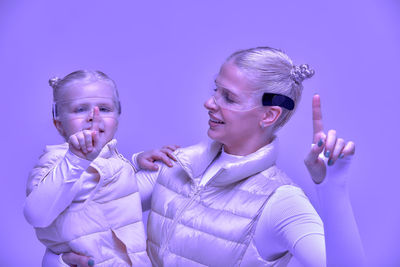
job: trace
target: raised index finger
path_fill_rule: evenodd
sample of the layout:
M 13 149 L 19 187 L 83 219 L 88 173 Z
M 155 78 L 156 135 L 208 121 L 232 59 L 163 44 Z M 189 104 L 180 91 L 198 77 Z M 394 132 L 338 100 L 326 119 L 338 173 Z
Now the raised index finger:
M 318 95 L 314 95 L 313 98 L 312 105 L 312 109 L 313 129 L 313 143 L 316 143 L 320 140 L 315 140 L 318 139 L 321 132 L 323 132 L 322 112 L 321 109 L 320 96 Z
M 99 125 L 101 120 L 100 118 L 99 109 L 96 105 L 96 107 L 94 107 L 93 113 L 93 117 L 91 130 L 96 131 L 100 130 L 99 129 Z

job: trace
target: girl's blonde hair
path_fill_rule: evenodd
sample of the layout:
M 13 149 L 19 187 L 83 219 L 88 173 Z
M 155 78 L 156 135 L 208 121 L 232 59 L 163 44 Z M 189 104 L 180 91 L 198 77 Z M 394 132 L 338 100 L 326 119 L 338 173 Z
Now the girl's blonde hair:
M 121 112 L 121 106 L 119 98 L 119 94 L 117 89 L 116 84 L 109 76 L 102 72 L 97 70 L 94 71 L 90 70 L 79 70 L 71 73 L 67 75 L 63 78 L 55 77 L 49 79 L 49 84 L 53 89 L 53 102 L 56 103 L 61 100 L 61 91 L 65 89 L 69 86 L 75 83 L 81 83 L 85 84 L 92 83 L 97 81 L 101 81 L 109 84 L 114 90 L 114 95 L 119 115 Z M 57 110 L 53 110 L 53 114 L 57 114 Z

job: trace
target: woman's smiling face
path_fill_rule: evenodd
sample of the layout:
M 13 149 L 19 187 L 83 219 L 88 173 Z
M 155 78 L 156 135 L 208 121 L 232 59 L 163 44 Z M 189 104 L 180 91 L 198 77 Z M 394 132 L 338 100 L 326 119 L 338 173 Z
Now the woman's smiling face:
M 260 120 L 262 119 L 263 109 L 259 109 L 257 104 L 254 100 L 254 91 L 245 75 L 231 60 L 223 64 L 215 81 L 216 85 L 216 90 L 215 95 L 209 98 L 204 105 L 208 112 L 210 117 L 209 122 L 208 136 L 214 140 L 222 143 L 227 147 L 234 147 L 240 144 L 244 144 L 250 139 L 258 138 L 262 133 L 260 130 Z

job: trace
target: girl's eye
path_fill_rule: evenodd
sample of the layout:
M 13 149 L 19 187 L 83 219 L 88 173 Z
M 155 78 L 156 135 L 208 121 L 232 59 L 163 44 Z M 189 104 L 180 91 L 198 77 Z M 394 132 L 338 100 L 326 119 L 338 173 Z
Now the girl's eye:
M 87 110 L 87 108 L 85 107 L 77 107 L 74 109 L 74 113 L 80 113 L 88 111 Z

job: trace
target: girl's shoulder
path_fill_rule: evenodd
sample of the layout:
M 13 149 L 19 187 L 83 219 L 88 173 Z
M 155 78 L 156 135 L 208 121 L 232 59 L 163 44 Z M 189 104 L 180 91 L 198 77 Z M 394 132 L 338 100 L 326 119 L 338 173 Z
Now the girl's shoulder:
M 69 147 L 68 143 L 62 143 L 64 144 L 52 145 L 46 145 L 43 151 L 43 152 L 39 158 L 39 162 L 41 163 L 50 162 L 48 161 L 52 162 L 56 161 L 64 157 L 67 152 Z

